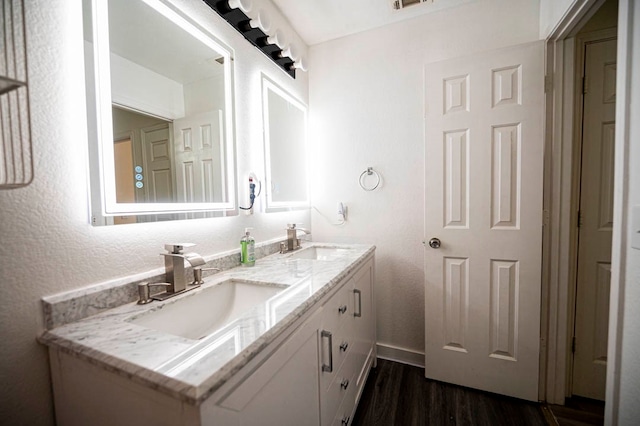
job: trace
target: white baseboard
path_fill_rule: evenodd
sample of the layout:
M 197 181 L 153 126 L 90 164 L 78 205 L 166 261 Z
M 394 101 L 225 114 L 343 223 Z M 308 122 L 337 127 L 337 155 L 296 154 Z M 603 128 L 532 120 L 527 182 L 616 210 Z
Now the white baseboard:
M 412 350 L 382 343 L 377 343 L 377 358 L 383 359 L 402 363 L 422 368 L 425 366 L 425 355 L 423 352 L 419 352 Z

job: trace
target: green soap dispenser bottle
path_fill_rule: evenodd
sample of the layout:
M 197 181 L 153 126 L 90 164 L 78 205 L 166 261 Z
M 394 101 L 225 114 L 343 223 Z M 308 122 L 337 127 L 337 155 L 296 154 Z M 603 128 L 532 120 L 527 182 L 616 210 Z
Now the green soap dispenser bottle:
M 250 236 L 250 228 L 245 228 L 245 235 L 241 239 L 241 264 L 244 266 L 255 266 L 255 239 Z

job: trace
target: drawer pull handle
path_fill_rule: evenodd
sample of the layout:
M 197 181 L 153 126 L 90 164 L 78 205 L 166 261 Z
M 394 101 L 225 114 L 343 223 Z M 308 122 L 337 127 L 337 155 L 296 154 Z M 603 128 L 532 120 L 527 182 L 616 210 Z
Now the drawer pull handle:
M 343 390 L 346 390 L 348 388 L 349 384 L 349 379 L 343 379 L 340 385 Z
M 354 317 L 361 317 L 362 315 L 362 300 L 361 291 L 357 289 L 355 289 L 353 290 L 354 294 L 358 296 L 358 302 L 357 304 L 358 308 L 357 312 L 354 312 Z
M 349 345 L 348 342 L 345 342 L 341 343 L 339 347 L 342 352 L 346 352 L 347 349 Z
M 338 310 L 341 313 L 339 314 L 344 314 L 347 310 L 347 306 L 345 305 L 343 305 L 339 307 Z
M 343 417 L 341 422 L 343 426 L 348 426 L 348 425 L 350 421 L 350 416 L 347 416 Z
M 328 350 L 329 358 L 329 363 L 325 364 L 323 359 L 322 367 L 322 371 L 325 372 L 330 372 L 330 374 L 333 370 L 333 366 L 332 345 L 332 333 L 328 331 L 322 329 L 321 334 L 321 338 L 327 338 L 328 340 L 328 344 L 329 352 Z

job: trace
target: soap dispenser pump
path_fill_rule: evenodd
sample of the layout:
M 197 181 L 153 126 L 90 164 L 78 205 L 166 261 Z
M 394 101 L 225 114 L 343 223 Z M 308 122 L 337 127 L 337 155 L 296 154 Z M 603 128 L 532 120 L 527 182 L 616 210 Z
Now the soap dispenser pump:
M 250 234 L 250 230 L 253 228 L 245 228 L 245 235 L 241 239 L 241 264 L 244 266 L 255 266 L 255 240 Z

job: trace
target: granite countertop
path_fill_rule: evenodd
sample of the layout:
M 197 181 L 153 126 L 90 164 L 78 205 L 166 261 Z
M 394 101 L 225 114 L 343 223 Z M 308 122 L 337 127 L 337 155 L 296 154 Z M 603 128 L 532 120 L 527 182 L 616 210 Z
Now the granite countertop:
M 96 365 L 190 403 L 200 404 L 218 389 L 292 324 L 306 313 L 346 276 L 362 264 L 376 248 L 370 245 L 354 245 L 310 243 L 303 250 L 313 246 L 344 248 L 329 259 L 313 260 L 291 257 L 302 251 L 290 254 L 273 254 L 257 261 L 254 267 L 239 267 L 208 277 L 202 287 L 162 302 L 155 301 L 147 305 L 128 303 L 78 321 L 47 330 L 38 340 L 44 344 L 90 362 Z M 196 340 L 145 327 L 132 322 L 188 297 L 197 297 L 200 293 L 231 280 L 281 289 L 270 299 L 253 307 L 219 329 Z

